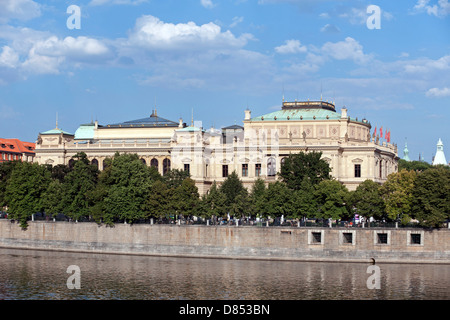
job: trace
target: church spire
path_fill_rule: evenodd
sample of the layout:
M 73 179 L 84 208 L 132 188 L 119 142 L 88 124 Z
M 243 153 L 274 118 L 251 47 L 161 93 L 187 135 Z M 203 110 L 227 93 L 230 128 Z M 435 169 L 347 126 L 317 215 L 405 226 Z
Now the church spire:
M 408 161 L 410 161 L 409 155 L 409 151 L 407 146 L 407 142 L 405 140 L 405 145 L 403 153 L 404 153 L 403 160 Z

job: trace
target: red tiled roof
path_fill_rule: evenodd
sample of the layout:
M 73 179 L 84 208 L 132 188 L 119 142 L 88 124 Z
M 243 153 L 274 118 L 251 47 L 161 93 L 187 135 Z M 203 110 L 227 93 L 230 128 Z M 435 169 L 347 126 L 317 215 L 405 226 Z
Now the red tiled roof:
M 18 139 L 6 139 L 0 138 L 0 153 L 6 152 L 9 153 L 23 154 L 24 153 L 33 154 L 34 156 L 35 152 L 35 143 L 27 142 L 22 141 Z

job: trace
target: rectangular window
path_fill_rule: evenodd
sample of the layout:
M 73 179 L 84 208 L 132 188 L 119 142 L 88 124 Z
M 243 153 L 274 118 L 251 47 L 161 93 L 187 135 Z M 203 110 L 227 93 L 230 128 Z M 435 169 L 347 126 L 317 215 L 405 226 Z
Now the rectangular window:
M 184 171 L 188 173 L 189 175 L 190 173 L 190 164 L 184 164 Z
M 343 233 L 343 243 L 346 244 L 352 244 L 353 242 L 353 233 Z
M 248 164 L 242 164 L 242 177 L 247 177 L 248 175 Z
M 258 177 L 261 175 L 261 164 L 255 164 L 255 176 Z
M 411 233 L 410 243 L 414 245 L 415 244 L 420 245 L 421 243 L 421 234 L 419 234 Z
M 319 243 L 323 242 L 321 240 L 321 232 L 312 232 L 312 243 Z
M 388 244 L 388 234 L 386 233 L 377 233 L 378 244 Z
M 228 165 L 223 165 L 222 168 L 222 176 L 224 177 L 228 177 Z
M 357 177 L 361 177 L 361 164 L 355 164 L 354 167 L 354 176 Z

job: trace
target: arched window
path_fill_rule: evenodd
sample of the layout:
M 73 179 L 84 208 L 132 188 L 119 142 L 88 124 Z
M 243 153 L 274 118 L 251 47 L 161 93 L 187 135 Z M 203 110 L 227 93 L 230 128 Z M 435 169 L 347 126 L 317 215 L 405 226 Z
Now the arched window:
M 108 159 L 104 159 L 103 162 L 103 170 L 107 168 L 111 163 L 111 160 L 107 158 Z
M 73 168 L 74 166 L 75 160 L 74 159 L 70 159 L 68 163 L 69 168 Z
M 146 164 L 146 160 L 143 158 L 141 158 L 142 163 L 145 164 Z
M 267 168 L 268 176 L 275 176 L 276 174 L 276 163 L 275 158 L 271 157 L 270 159 L 269 157 L 267 164 Z
M 163 175 L 165 175 L 170 169 L 170 160 L 166 158 L 166 159 L 163 160 Z
M 99 168 L 99 164 L 97 159 L 93 159 L 91 162 L 92 165 L 96 166 L 97 170 Z
M 156 167 L 154 168 L 158 169 L 159 164 L 157 159 L 155 158 L 153 158 L 150 163 L 151 167 Z

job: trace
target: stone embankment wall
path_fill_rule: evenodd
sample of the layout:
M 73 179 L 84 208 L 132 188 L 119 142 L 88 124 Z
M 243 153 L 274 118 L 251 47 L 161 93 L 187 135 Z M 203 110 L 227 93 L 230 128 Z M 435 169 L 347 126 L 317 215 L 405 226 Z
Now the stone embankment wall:
M 31 222 L 27 230 L 22 230 L 18 224 L 5 220 L 0 220 L 0 247 L 85 252 L 99 253 L 220 258 L 313 261 L 358 262 L 375 262 L 410 263 L 450 263 L 450 229 L 433 230 L 411 229 L 339 228 L 269 227 L 182 225 L 129 225 L 119 224 L 113 227 L 100 226 L 94 223 L 44 222 L 39 221 Z

